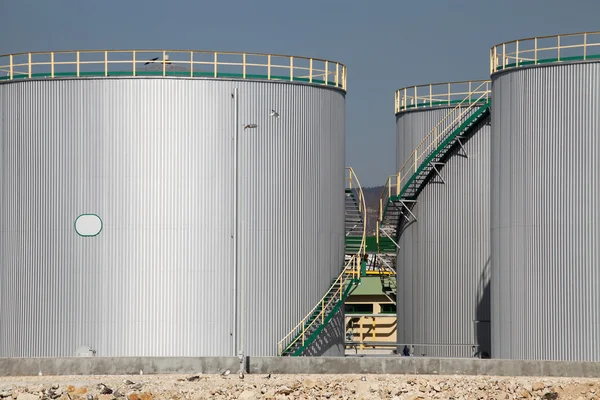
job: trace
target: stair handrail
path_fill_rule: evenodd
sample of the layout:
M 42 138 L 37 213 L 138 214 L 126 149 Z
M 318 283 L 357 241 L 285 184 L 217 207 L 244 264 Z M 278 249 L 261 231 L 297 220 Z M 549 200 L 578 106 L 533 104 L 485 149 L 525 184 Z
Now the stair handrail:
M 406 160 L 400 169 L 397 174 L 388 176 L 379 201 L 379 221 L 382 221 L 388 200 L 392 197 L 393 192 L 395 197 L 400 195 L 402 187 L 402 183 L 415 173 L 420 165 L 420 161 L 433 144 L 436 149 L 443 141 L 439 139 L 443 137 L 453 128 L 461 123 L 465 116 L 469 114 L 473 108 L 479 108 L 482 101 L 488 102 L 491 91 L 490 85 L 492 81 L 486 80 L 474 89 L 439 121 L 421 141 Z M 441 124 L 461 109 L 462 110 L 459 115 L 442 130 L 438 130 Z M 433 136 L 433 140 L 429 143 L 421 153 L 419 153 L 420 148 Z M 474 101 L 472 95 L 479 92 L 480 94 Z M 478 92 L 485 84 L 486 90 Z M 463 105 L 466 101 L 469 105 L 466 107 Z M 410 167 L 406 171 L 406 167 Z
M 433 142 L 437 148 L 437 139 L 443 136 L 453 127 L 462 120 L 465 115 L 474 107 L 479 107 L 481 101 L 485 100 L 487 101 L 491 92 L 489 85 L 492 82 L 488 80 L 483 82 L 443 117 L 421 141 L 406 160 L 400 170 L 407 166 L 407 163 L 412 160 L 414 161 L 414 170 L 416 171 L 418 164 L 418 159 L 427 151 Z M 463 111 L 439 133 L 438 132 L 440 125 L 447 120 L 450 116 L 455 114 L 455 112 L 463 107 Z M 433 140 L 417 158 L 416 156 L 417 152 L 422 145 L 426 142 L 428 138 L 437 133 Z M 488 87 L 473 101 L 472 98 L 473 98 L 472 94 L 478 93 L 480 88 L 484 85 Z M 463 103 L 468 101 L 468 107 L 464 108 Z
M 347 186 L 358 191 L 358 196 L 359 210 L 362 214 L 363 218 L 363 230 L 361 243 L 357 252 L 345 263 L 341 272 L 333 283 L 319 301 L 293 329 L 278 342 L 278 354 L 282 355 L 285 350 L 294 345 L 297 341 L 302 340 L 303 346 L 307 339 L 306 333 L 313 324 L 317 321 L 325 322 L 327 308 L 334 300 L 338 299 L 342 300 L 346 288 L 345 283 L 349 284 L 353 281 L 360 279 L 360 268 L 363 255 L 365 253 L 366 241 L 366 228 L 367 224 L 366 217 L 366 205 L 363 191 L 357 176 L 352 167 L 346 167 L 345 169 L 348 173 L 345 179 Z M 310 322 L 311 317 L 319 306 L 322 306 L 319 314 Z M 326 302 L 325 300 L 332 292 L 334 295 Z M 284 346 L 285 341 L 290 341 Z
M 328 307 L 333 301 L 342 300 L 346 287 L 345 283 L 350 284 L 351 280 L 358 279 L 360 272 L 360 267 L 361 255 L 356 254 L 346 263 L 344 268 L 337 278 L 327 291 L 311 310 L 291 331 L 278 342 L 278 354 L 282 355 L 284 351 L 292 346 L 297 342 L 301 340 L 303 346 L 308 338 L 307 333 L 315 322 L 324 323 L 326 316 L 326 311 Z M 309 321 L 311 317 L 319 306 L 321 306 L 320 312 Z M 331 293 L 332 295 L 329 300 L 325 300 Z M 284 346 L 285 341 L 290 342 Z
M 480 102 L 484 100 L 487 101 L 491 92 L 489 89 L 484 91 L 473 101 L 471 96 L 466 97 L 459 103 L 441 119 L 421 141 L 406 160 L 397 175 L 399 178 L 400 184 L 396 186 L 397 192 L 396 196 L 400 194 L 402 183 L 406 177 L 417 171 L 419 165 L 419 161 L 433 145 L 435 150 L 440 143 L 439 139 L 454 129 L 456 125 L 460 125 L 464 117 L 469 114 L 474 107 L 477 108 L 481 105 Z M 446 127 L 438 132 L 440 125 L 461 108 L 463 109 L 458 116 L 455 117 L 453 121 L 446 125 Z M 419 150 L 433 134 L 433 139 L 419 155 Z M 472 91 L 476 92 L 484 85 L 489 85 L 491 81 L 485 81 Z M 462 104 L 469 100 L 469 105 L 465 108 Z M 402 172 L 407 166 L 410 167 L 403 175 Z
M 358 200 L 359 211 L 362 215 L 363 223 L 363 228 L 361 244 L 357 253 L 359 255 L 365 253 L 366 243 L 367 212 L 366 204 L 362 187 L 358 178 L 352 167 L 346 167 L 346 171 L 348 172 L 348 176 L 346 177 L 346 181 L 348 188 L 357 190 L 359 199 Z
M 389 175 L 384 185 L 380 196 L 379 205 L 379 210 L 378 223 L 383 220 L 384 211 L 388 201 L 392 197 L 392 193 L 396 193 L 395 185 L 399 182 L 394 182 L 395 175 Z M 377 228 L 377 235 L 379 231 Z

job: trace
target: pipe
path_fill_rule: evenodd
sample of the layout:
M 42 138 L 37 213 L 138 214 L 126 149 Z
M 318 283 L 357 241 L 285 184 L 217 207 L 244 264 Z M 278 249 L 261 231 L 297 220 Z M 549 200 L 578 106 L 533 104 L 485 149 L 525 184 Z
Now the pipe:
M 235 172 L 234 187 L 234 257 L 235 292 L 236 316 L 236 342 L 237 354 L 240 362 L 239 373 L 242 378 L 245 372 L 244 339 L 244 331 L 243 316 L 245 312 L 245 307 L 244 278 L 239 263 L 239 201 L 238 197 L 239 189 L 239 126 L 239 89 L 235 87 L 234 92 L 235 113 L 234 118 L 235 122 L 234 167 Z M 238 309 L 238 301 L 240 305 Z
M 239 327 L 240 329 L 240 314 L 238 305 L 239 299 L 239 287 L 238 242 L 238 148 L 239 126 L 239 111 L 238 88 L 234 88 L 233 96 L 234 102 L 234 127 L 233 148 L 234 146 L 233 157 L 234 170 L 233 177 L 234 184 L 233 193 L 233 221 L 232 228 L 233 250 L 234 278 L 234 324 L 233 351 L 235 357 L 241 351 Z

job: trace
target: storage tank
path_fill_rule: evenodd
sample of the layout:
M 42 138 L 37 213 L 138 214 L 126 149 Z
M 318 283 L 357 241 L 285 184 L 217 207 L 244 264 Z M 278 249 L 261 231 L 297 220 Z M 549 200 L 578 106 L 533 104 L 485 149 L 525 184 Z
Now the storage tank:
M 413 355 L 466 357 L 488 355 L 490 351 L 489 302 L 489 171 L 490 131 L 488 114 L 473 115 L 489 101 L 489 81 L 468 81 L 424 85 L 400 89 L 396 93 L 397 166 L 401 180 L 400 188 L 407 184 L 407 180 L 431 156 L 431 170 L 429 174 L 418 173 L 415 182 L 422 180 L 421 191 L 408 190 L 401 197 L 406 200 L 403 207 L 411 208 L 411 213 L 405 212 L 400 222 L 397 259 L 397 288 L 398 343 L 401 348 L 408 346 Z M 471 117 L 477 118 L 475 125 L 463 131 L 443 150 L 445 141 Z M 418 160 L 415 166 L 415 150 Z
M 32 52 L 2 56 L 0 64 L 0 194 L 0 357 L 68 356 L 86 354 L 101 356 L 194 356 L 277 355 L 277 342 L 309 312 L 344 266 L 344 152 L 346 67 L 336 62 L 291 56 L 193 51 L 127 51 Z M 324 350 L 324 354 L 340 356 L 343 352 L 343 328 Z
M 491 73 L 493 92 L 491 201 L 492 291 L 492 348 L 494 357 L 514 359 L 600 361 L 600 276 L 597 270 L 600 260 L 598 251 L 600 228 L 600 204 L 598 179 L 600 142 L 600 32 L 523 39 L 499 44 L 491 48 Z

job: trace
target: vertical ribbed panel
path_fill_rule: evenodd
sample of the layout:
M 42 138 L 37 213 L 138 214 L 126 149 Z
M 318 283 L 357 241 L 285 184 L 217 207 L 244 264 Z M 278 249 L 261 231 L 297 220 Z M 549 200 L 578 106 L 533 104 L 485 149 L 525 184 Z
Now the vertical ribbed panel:
M 325 293 L 334 278 L 342 271 L 344 250 L 344 218 L 345 104 L 344 97 L 339 91 L 318 89 L 310 86 L 255 84 L 240 88 L 240 124 L 257 123 L 257 129 L 248 129 L 240 133 L 240 257 L 244 285 L 247 290 L 243 323 L 247 329 L 244 348 L 253 355 L 275 355 L 277 342 L 303 318 Z M 269 116 L 270 109 L 276 110 L 281 116 L 278 120 Z
M 493 356 L 499 358 L 526 359 L 600 361 L 600 252 L 600 197 L 598 188 L 600 165 L 600 63 L 581 63 L 517 69 L 493 76 L 493 128 L 491 190 L 492 302 L 492 330 Z
M 445 184 L 436 176 L 421 192 L 412 211 L 418 219 L 406 226 L 400 237 L 397 264 L 398 343 L 402 345 L 409 344 L 421 344 L 429 346 L 414 346 L 415 355 L 468 357 L 474 355 L 470 344 L 479 344 L 481 351 L 490 353 L 489 260 L 489 199 L 490 125 L 481 125 L 465 145 L 468 158 L 463 157 L 462 150 L 454 154 L 440 171 Z M 444 108 L 401 113 L 397 117 L 397 153 L 399 167 L 424 137 L 451 109 Z
M 130 79 L 64 80 L 17 82 L 0 85 L 0 260 L 0 356 L 70 356 L 80 345 L 89 345 L 100 356 L 234 356 L 235 289 L 234 280 L 234 113 L 233 88 L 240 88 L 240 124 L 257 123 L 257 129 L 240 129 L 239 246 L 239 269 L 245 273 L 245 353 L 251 355 L 275 355 L 277 341 L 308 312 L 339 272 L 343 263 L 344 197 L 344 94 L 338 91 L 302 85 L 269 82 L 134 78 Z M 97 237 L 81 237 L 74 231 L 75 218 L 84 213 L 96 213 L 103 221 L 103 230 Z M 280 119 L 269 118 L 271 108 L 280 112 Z

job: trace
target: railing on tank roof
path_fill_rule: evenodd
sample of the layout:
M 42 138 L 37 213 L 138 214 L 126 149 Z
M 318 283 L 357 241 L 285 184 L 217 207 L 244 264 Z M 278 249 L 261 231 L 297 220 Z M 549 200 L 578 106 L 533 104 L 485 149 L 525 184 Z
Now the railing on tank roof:
M 528 38 L 510 41 L 493 46 L 490 51 L 490 73 L 523 66 L 562 62 L 571 62 L 593 60 L 600 60 L 600 31 L 595 32 L 585 32 Z
M 340 63 L 323 59 L 299 57 L 287 55 L 186 50 L 77 50 L 71 51 L 37 52 L 8 54 L 0 55 L 0 80 L 30 79 L 35 78 L 133 76 L 164 76 L 258 79 L 299 82 L 338 87 L 346 91 L 346 67 Z
M 454 106 L 459 103 L 467 104 L 479 97 L 482 94 L 489 94 L 491 91 L 491 82 L 488 80 L 475 80 L 471 81 L 462 81 L 437 83 L 413 86 L 398 89 L 395 93 L 395 113 L 417 108 L 443 106 Z

